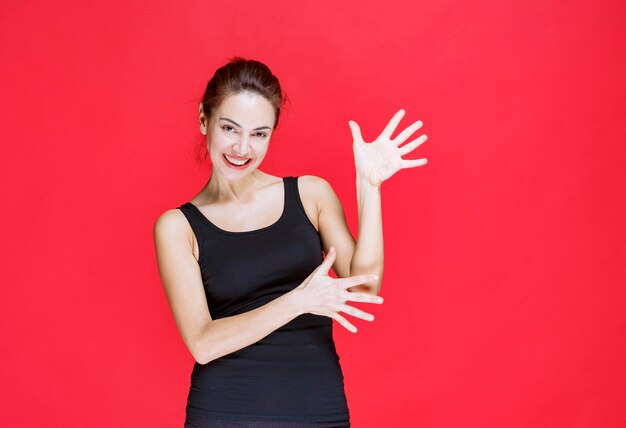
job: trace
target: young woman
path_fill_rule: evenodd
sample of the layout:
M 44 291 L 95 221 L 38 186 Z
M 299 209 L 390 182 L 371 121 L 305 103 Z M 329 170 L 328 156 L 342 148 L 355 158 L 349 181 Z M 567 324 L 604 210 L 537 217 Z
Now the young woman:
M 199 107 L 199 122 L 213 168 L 209 181 L 192 200 L 162 214 L 153 226 L 159 272 L 178 330 L 195 360 L 187 402 L 185 427 L 350 427 L 350 420 L 341 369 L 332 334 L 332 318 L 352 333 L 358 330 L 340 312 L 371 322 L 375 317 L 346 302 L 383 303 L 379 295 L 383 266 L 383 246 L 380 185 L 400 169 L 424 165 L 427 159 L 405 160 L 401 158 L 426 140 L 425 134 L 402 147 L 398 147 L 423 125 L 418 120 L 392 140 L 391 136 L 405 112 L 400 109 L 374 143 L 364 143 L 357 124 L 350 120 L 355 158 L 359 224 L 359 234 L 356 243 L 348 228 L 340 202 L 328 182 L 314 175 L 275 177 L 258 169 L 268 151 L 273 130 L 277 127 L 283 94 L 278 80 L 263 63 L 236 58 L 217 70 L 209 82 Z M 331 266 L 339 278 L 328 276 Z

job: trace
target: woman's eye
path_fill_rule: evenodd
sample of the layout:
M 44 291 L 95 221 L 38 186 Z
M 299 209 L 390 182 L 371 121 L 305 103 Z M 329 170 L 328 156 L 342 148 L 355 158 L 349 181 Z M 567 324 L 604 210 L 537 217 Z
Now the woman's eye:
M 230 132 L 235 129 L 233 127 L 228 125 L 224 125 L 223 127 L 222 125 L 222 129 L 223 129 L 228 132 Z
M 264 138 L 268 135 L 267 134 L 263 132 L 260 132 L 256 133 L 257 138 L 258 137 Z

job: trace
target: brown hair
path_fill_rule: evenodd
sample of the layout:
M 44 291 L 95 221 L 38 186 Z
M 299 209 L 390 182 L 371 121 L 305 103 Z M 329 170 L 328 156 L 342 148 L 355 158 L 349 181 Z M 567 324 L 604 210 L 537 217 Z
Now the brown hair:
M 249 60 L 237 56 L 230 59 L 228 63 L 217 69 L 207 85 L 201 101 L 205 115 L 210 119 L 214 109 L 218 107 L 226 97 L 237 94 L 244 91 L 248 91 L 262 96 L 269 101 L 274 108 L 275 116 L 274 129 L 279 121 L 280 110 L 287 100 L 286 94 L 282 90 L 278 79 L 265 64 L 255 60 Z M 204 138 L 201 146 L 205 146 Z M 206 158 L 206 155 L 200 157 Z

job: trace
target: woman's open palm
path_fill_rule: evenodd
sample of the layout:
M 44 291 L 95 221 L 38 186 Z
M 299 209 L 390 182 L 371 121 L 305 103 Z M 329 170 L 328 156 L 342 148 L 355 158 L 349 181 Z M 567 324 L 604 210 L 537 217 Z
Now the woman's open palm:
M 349 121 L 353 139 L 353 149 L 357 176 L 364 178 L 373 185 L 377 186 L 401 169 L 421 166 L 427 163 L 427 158 L 410 160 L 402 159 L 402 156 L 412 151 L 428 139 L 425 134 L 399 148 L 402 143 L 423 126 L 422 121 L 417 121 L 405 129 L 395 138 L 390 139 L 406 111 L 401 109 L 396 113 L 376 140 L 367 144 L 363 139 L 358 124 L 354 121 Z
M 373 321 L 374 316 L 346 303 L 348 301 L 382 304 L 384 298 L 366 293 L 348 291 L 349 288 L 366 283 L 378 278 L 378 275 L 359 275 L 336 279 L 327 275 L 335 260 L 336 252 L 332 245 L 324 260 L 296 289 L 300 291 L 298 305 L 304 313 L 326 316 L 334 319 L 351 332 L 357 332 L 357 328 L 338 312 L 340 311 L 365 320 Z

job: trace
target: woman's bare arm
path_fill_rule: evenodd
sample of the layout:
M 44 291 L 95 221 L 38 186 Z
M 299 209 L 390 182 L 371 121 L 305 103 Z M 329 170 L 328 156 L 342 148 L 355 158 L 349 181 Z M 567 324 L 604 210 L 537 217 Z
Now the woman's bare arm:
M 215 320 L 211 318 L 203 286 L 199 265 L 193 253 L 193 233 L 186 219 L 180 210 L 168 210 L 155 223 L 154 236 L 157 259 L 162 283 L 178 329 L 187 347 L 197 362 L 204 364 L 255 343 L 300 315 L 311 311 L 334 318 L 350 331 L 356 331 L 355 327 L 336 312 L 340 310 L 354 316 L 371 321 L 373 317 L 369 314 L 344 303 L 348 300 L 382 304 L 382 299 L 375 299 L 363 293 L 349 293 L 344 288 L 374 280 L 364 276 L 345 278 L 340 281 L 329 277 L 326 273 L 334 260 L 334 256 L 320 266 L 297 288 L 256 309 L 240 314 Z
M 382 183 L 401 169 L 417 167 L 427 164 L 427 159 L 404 159 L 400 156 L 408 154 L 428 139 L 425 134 L 406 144 L 399 146 L 424 125 L 421 121 L 415 122 L 401 132 L 393 139 L 391 137 L 406 112 L 400 109 L 389 122 L 377 139 L 367 144 L 363 139 L 358 124 L 354 121 L 348 121 L 353 137 L 353 151 L 355 160 L 359 231 L 356 243 L 346 225 L 341 205 L 329 184 L 320 179 L 317 180 L 318 194 L 317 204 L 319 220 L 319 229 L 325 249 L 332 245 L 341 248 L 342 253 L 334 270 L 339 275 L 354 275 L 366 273 L 378 274 L 380 279 L 369 287 L 359 286 L 352 289 L 378 294 L 380 290 L 384 265 L 384 250 L 382 221 L 381 194 L 380 188 Z
M 294 303 L 291 295 L 285 294 L 260 307 L 245 313 L 215 320 L 211 318 L 203 286 L 199 265 L 193 253 L 193 240 L 188 222 L 180 210 L 167 210 L 156 222 L 154 228 L 154 236 L 158 267 L 163 286 L 178 329 L 187 347 L 197 362 L 203 364 L 256 342 L 301 314 L 300 310 Z
M 304 195 L 315 199 L 318 212 L 319 231 L 325 252 L 331 247 L 337 248 L 337 259 L 333 268 L 338 277 L 345 277 L 364 274 L 377 274 L 380 278 L 365 285 L 354 286 L 351 290 L 376 295 L 380 294 L 384 264 L 384 256 L 380 189 L 365 182 L 357 177 L 358 229 L 358 238 L 356 242 L 347 225 L 342 204 L 329 183 L 322 178 L 310 175 L 306 175 L 299 178 L 300 187 Z

